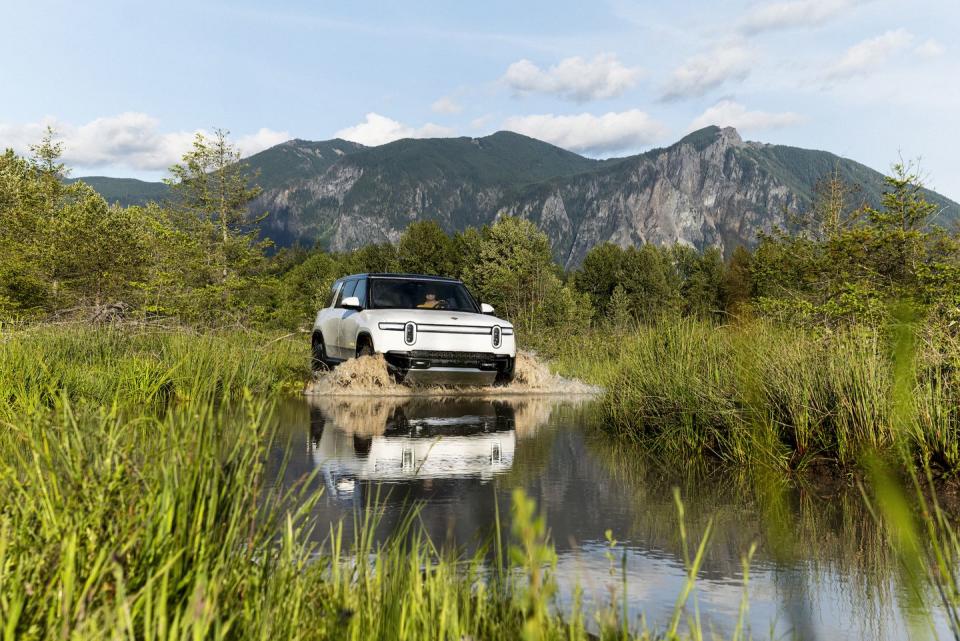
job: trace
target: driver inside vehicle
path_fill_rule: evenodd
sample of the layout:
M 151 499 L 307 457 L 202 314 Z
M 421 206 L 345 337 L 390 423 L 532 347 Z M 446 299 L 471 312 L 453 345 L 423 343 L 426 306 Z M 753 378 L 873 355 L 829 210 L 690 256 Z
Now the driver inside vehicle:
M 441 302 L 437 297 L 436 292 L 429 290 L 425 294 L 425 298 L 423 302 L 417 306 L 417 308 L 428 309 L 435 309 L 440 306 Z

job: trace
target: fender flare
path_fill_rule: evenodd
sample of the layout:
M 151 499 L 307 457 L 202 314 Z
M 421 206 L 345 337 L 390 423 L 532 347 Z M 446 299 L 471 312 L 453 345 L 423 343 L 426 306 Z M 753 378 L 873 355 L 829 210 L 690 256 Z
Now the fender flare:
M 356 348 L 358 351 L 363 343 L 368 341 L 371 346 L 376 351 L 375 343 L 371 334 L 368 329 L 360 329 L 357 334 L 356 343 Z

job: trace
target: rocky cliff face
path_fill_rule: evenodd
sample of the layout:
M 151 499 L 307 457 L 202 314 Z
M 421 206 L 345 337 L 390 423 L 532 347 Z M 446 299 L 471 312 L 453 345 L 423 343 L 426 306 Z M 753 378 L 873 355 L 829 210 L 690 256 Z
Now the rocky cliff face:
M 784 211 L 801 206 L 802 196 L 794 192 L 764 168 L 748 150 L 763 148 L 755 143 L 744 143 L 734 129 L 724 129 L 704 145 L 688 139 L 665 149 L 626 159 L 602 170 L 532 190 L 513 202 L 503 203 L 497 215 L 516 215 L 532 219 L 551 236 L 560 259 L 569 267 L 580 263 L 591 247 L 609 240 L 624 247 L 644 243 L 666 244 L 681 243 L 701 248 L 713 246 L 730 251 L 739 244 L 751 245 L 759 231 L 783 222 Z
M 700 248 L 715 246 L 729 252 L 739 244 L 751 245 L 760 231 L 783 222 L 785 211 L 803 207 L 814 185 L 791 186 L 767 150 L 772 146 L 743 141 L 735 130 L 712 128 L 696 132 L 670 147 L 627 158 L 604 161 L 583 160 L 560 176 L 489 180 L 481 173 L 435 161 L 410 167 L 397 157 L 411 154 L 382 154 L 372 163 L 361 151 L 338 161 L 317 178 L 266 192 L 261 205 L 273 213 L 270 234 L 276 238 L 278 225 L 289 240 L 308 243 L 317 239 L 333 250 L 348 250 L 371 242 L 396 241 L 410 222 L 432 218 L 450 232 L 494 222 L 498 217 L 513 215 L 531 219 L 551 237 L 557 260 L 567 267 L 577 266 L 592 247 L 607 240 L 625 246 L 647 242 L 659 244 L 683 243 Z M 826 153 L 795 150 L 821 166 L 823 176 L 841 159 Z M 411 144 L 425 143 L 420 155 L 430 155 L 428 145 L 439 141 L 405 141 Z M 475 142 L 482 151 L 485 138 Z

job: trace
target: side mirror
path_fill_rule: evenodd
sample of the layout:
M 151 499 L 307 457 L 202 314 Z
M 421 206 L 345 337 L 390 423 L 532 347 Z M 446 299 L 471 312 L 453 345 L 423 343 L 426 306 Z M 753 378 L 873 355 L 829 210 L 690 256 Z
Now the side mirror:
M 340 307 L 357 311 L 361 310 L 362 308 L 359 298 L 354 296 L 343 299 Z
M 494 307 L 486 303 L 481 303 L 480 308 L 482 314 L 493 314 L 495 310 L 494 311 Z

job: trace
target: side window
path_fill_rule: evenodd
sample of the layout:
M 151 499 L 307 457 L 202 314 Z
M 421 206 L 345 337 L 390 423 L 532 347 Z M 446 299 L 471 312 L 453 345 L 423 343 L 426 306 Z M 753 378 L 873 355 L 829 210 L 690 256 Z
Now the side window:
M 340 307 L 343 299 L 353 296 L 354 291 L 356 287 L 357 280 L 348 280 L 341 289 L 339 294 L 337 298 L 335 307 Z
M 362 278 L 357 281 L 357 285 L 354 291 L 353 295 L 359 299 L 361 306 L 365 308 L 367 307 L 367 303 L 366 299 L 367 295 L 367 278 Z
M 331 288 L 329 297 L 327 302 L 325 306 L 327 308 L 333 307 L 338 295 L 339 289 L 342 285 L 342 281 L 335 281 Z

